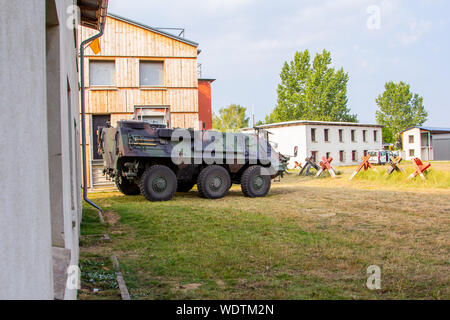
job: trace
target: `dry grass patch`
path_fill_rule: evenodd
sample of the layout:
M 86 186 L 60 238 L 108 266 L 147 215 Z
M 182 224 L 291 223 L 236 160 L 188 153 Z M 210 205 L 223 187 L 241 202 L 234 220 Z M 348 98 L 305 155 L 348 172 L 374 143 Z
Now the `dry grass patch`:
M 102 249 L 107 253 L 112 249 L 119 258 L 130 293 L 134 299 L 378 299 L 449 299 L 450 191 L 437 186 L 424 189 L 415 186 L 391 185 L 383 182 L 359 180 L 348 182 L 348 175 L 355 169 L 350 168 L 335 180 L 306 178 L 289 175 L 279 183 L 275 183 L 268 197 L 259 199 L 244 198 L 237 185 L 232 188 L 227 198 L 211 201 L 199 198 L 195 191 L 187 194 L 177 194 L 173 201 L 161 203 L 150 203 L 140 196 L 127 197 L 114 193 L 91 195 L 99 204 L 109 206 L 108 211 L 117 213 L 105 219 L 115 222 L 110 225 L 112 242 Z M 382 268 L 382 291 L 370 291 L 365 287 L 367 267 L 374 264 Z M 193 290 L 179 290 L 190 284 L 200 284 Z

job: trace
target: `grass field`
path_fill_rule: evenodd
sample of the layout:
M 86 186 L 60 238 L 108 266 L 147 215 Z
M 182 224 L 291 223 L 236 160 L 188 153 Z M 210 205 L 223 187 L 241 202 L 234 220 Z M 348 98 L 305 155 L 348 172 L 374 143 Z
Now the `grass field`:
M 111 267 L 109 258 L 113 253 L 118 256 L 132 299 L 450 299 L 450 265 L 450 163 L 433 163 L 433 169 L 427 177 L 428 181 L 405 181 L 406 177 L 397 173 L 388 178 L 384 177 L 385 168 L 378 167 L 378 173 L 363 173 L 350 183 L 348 179 L 354 168 L 338 168 L 343 173 L 335 179 L 302 177 L 292 174 L 273 184 L 271 192 L 266 198 L 250 199 L 243 197 L 239 186 L 234 186 L 226 198 L 214 201 L 199 198 L 195 190 L 185 194 L 177 194 L 172 201 L 161 203 L 150 203 L 140 196 L 126 197 L 118 193 L 104 193 L 90 194 L 105 210 L 106 226 L 100 225 L 96 211 L 86 207 L 82 229 L 81 265 L 83 272 L 83 288 L 80 292 L 80 299 L 121 298 L 110 276 Z M 367 268 L 371 265 L 381 266 L 381 290 L 372 291 L 366 288 Z M 112 237 L 109 243 L 99 239 L 106 232 Z M 411 171 L 411 164 L 405 163 L 404 167 Z M 93 293 L 93 288 L 100 288 L 99 293 Z

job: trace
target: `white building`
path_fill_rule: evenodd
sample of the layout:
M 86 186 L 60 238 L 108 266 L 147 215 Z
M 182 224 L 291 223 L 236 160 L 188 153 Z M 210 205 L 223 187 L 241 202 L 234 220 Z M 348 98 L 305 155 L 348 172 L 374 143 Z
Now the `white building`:
M 72 14 L 74 4 L 81 7 L 81 25 L 99 29 L 106 14 L 106 0 L 0 0 L 0 103 L 1 107 L 0 122 L 1 151 L 0 166 L 4 169 L 0 181 L 0 299 L 73 299 L 77 298 L 77 290 L 66 286 L 68 266 L 78 266 L 80 221 L 82 216 L 81 175 L 80 155 L 79 78 L 77 59 L 78 44 L 76 40 L 78 29 L 73 27 L 77 15 Z
M 259 126 L 259 128 L 267 130 L 272 134 L 269 139 L 276 144 L 279 152 L 283 154 L 291 157 L 291 163 L 294 161 L 304 164 L 306 158 L 312 156 L 317 162 L 321 161 L 322 157 L 333 157 L 332 165 L 337 166 L 355 165 L 361 162 L 361 157 L 366 154 L 369 150 L 382 150 L 382 127 L 381 125 L 338 122 L 306 121 L 293 121 Z M 296 157 L 294 157 L 294 151 L 297 146 L 298 152 Z M 254 129 L 248 128 L 242 132 L 248 132 Z
M 428 161 L 432 160 L 439 161 L 450 161 L 450 128 L 419 127 L 413 127 L 402 132 L 402 141 L 404 157 L 407 161 L 413 158 L 418 158 L 424 161 Z

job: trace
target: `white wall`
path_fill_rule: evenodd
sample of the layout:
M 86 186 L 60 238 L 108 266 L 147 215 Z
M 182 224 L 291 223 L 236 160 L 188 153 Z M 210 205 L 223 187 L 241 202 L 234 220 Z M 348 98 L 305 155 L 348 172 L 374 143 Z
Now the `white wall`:
M 402 141 L 403 148 L 405 160 L 410 160 L 414 158 L 422 158 L 421 145 L 421 130 L 418 128 L 414 128 L 407 131 L 403 132 Z M 409 137 L 411 136 L 415 137 L 414 138 L 413 144 L 409 142 Z M 410 155 L 410 150 L 414 150 L 414 155 Z
M 382 129 L 375 127 L 352 126 L 320 125 L 306 125 L 306 132 L 307 136 L 306 139 L 307 153 L 309 157 L 313 151 L 318 151 L 317 161 L 321 161 L 323 156 L 324 158 L 328 152 L 333 159 L 332 165 L 337 166 L 342 166 L 355 165 L 360 163 L 365 151 L 382 149 Z M 316 142 L 313 142 L 311 136 L 311 129 L 316 128 Z M 329 129 L 329 141 L 325 142 L 325 129 Z M 345 151 L 345 161 L 340 161 L 340 151 Z M 339 142 L 339 130 L 343 130 L 343 142 Z M 357 156 L 355 161 L 352 160 L 352 151 L 357 151 Z M 351 130 L 355 130 L 355 141 L 352 141 L 351 136 Z M 366 130 L 366 141 L 363 140 L 363 131 Z M 377 131 L 377 142 L 374 138 L 374 131 Z
M 273 134 L 269 136 L 269 140 L 277 144 L 277 151 L 284 155 L 291 157 L 291 161 L 297 161 L 303 163 L 307 155 L 307 149 L 305 148 L 306 134 L 306 130 L 305 126 L 288 126 L 290 127 L 271 128 L 267 130 Z M 294 155 L 294 149 L 297 145 L 298 151 L 297 157 L 293 157 Z
M 20 1 L 0 0 L 0 71 L 0 100 L 1 110 L 0 123 L 1 149 L 3 155 L 0 159 L 0 165 L 3 169 L 0 187 L 1 218 L 0 223 L 0 299 L 53 299 L 53 289 L 51 240 L 47 140 L 45 26 L 45 3 L 40 0 Z
M 4 169 L 0 185 L 0 200 L 2 204 L 0 226 L 0 299 L 76 299 L 76 290 L 64 290 L 64 274 L 58 274 L 53 270 L 66 270 L 54 266 L 53 251 L 62 253 L 58 257 L 68 257 L 64 263 L 78 265 L 79 249 L 79 223 L 81 219 L 80 160 L 79 152 L 78 77 L 74 30 L 65 25 L 68 19 L 67 8 L 73 4 L 73 0 L 36 0 L 18 1 L 0 0 L 0 59 L 0 103 L 2 110 L 0 120 L 1 150 L 5 156 L 0 157 L 0 165 Z M 54 290 L 56 280 L 63 284 L 62 290 Z
M 71 250 L 71 265 L 78 265 L 79 257 L 79 241 L 80 225 L 82 214 L 81 180 L 80 151 L 79 145 L 80 137 L 79 104 L 79 76 L 76 63 L 77 59 L 77 45 L 74 41 L 77 37 L 72 29 L 68 28 L 66 24 L 69 19 L 67 12 L 67 8 L 74 3 L 72 0 L 56 0 L 57 9 L 60 26 L 60 44 L 61 46 L 59 84 L 60 91 L 61 123 L 61 161 L 62 175 L 58 178 L 61 180 L 62 190 L 55 191 L 62 202 L 62 212 L 64 231 L 64 248 Z M 65 299 L 76 299 L 77 294 L 76 290 L 66 290 Z

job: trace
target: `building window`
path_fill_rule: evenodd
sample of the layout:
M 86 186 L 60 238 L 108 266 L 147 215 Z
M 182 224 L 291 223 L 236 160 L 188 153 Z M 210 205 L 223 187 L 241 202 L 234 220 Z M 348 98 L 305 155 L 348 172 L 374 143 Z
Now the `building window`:
M 363 142 L 367 142 L 367 130 L 363 130 Z
M 409 135 L 409 143 L 412 144 L 414 143 L 414 135 Z
M 409 151 L 409 155 L 410 157 L 414 157 L 415 155 L 415 150 L 414 149 L 410 149 Z
M 358 155 L 356 150 L 353 150 L 352 153 L 352 161 L 355 162 L 357 161 Z
M 356 142 L 356 130 L 351 130 L 351 140 L 352 142 Z
M 378 131 L 374 130 L 374 141 L 377 142 L 378 140 Z
M 331 157 L 331 153 L 329 152 L 327 152 L 326 155 L 326 159 L 329 159 Z
M 153 124 L 158 124 L 170 126 L 170 110 L 168 106 L 135 106 L 135 119 L 139 120 Z
M 343 137 L 343 129 L 340 129 L 339 132 L 339 140 L 340 142 L 344 142 Z
M 329 129 L 324 129 L 324 140 L 325 142 L 329 142 Z
M 89 81 L 90 86 L 115 86 L 115 61 L 107 61 L 89 60 Z
M 140 61 L 140 86 L 163 86 L 164 82 L 164 63 L 156 61 Z
M 364 150 L 364 156 L 366 157 L 368 154 L 368 150 Z
M 315 162 L 316 162 L 318 157 L 317 158 L 318 154 L 318 151 L 312 151 L 311 156 L 312 154 L 312 161 Z
M 339 154 L 340 162 L 345 162 L 345 151 L 341 150 L 340 152 L 339 150 Z
M 312 142 L 316 142 L 316 129 L 312 128 L 311 131 L 311 140 Z

